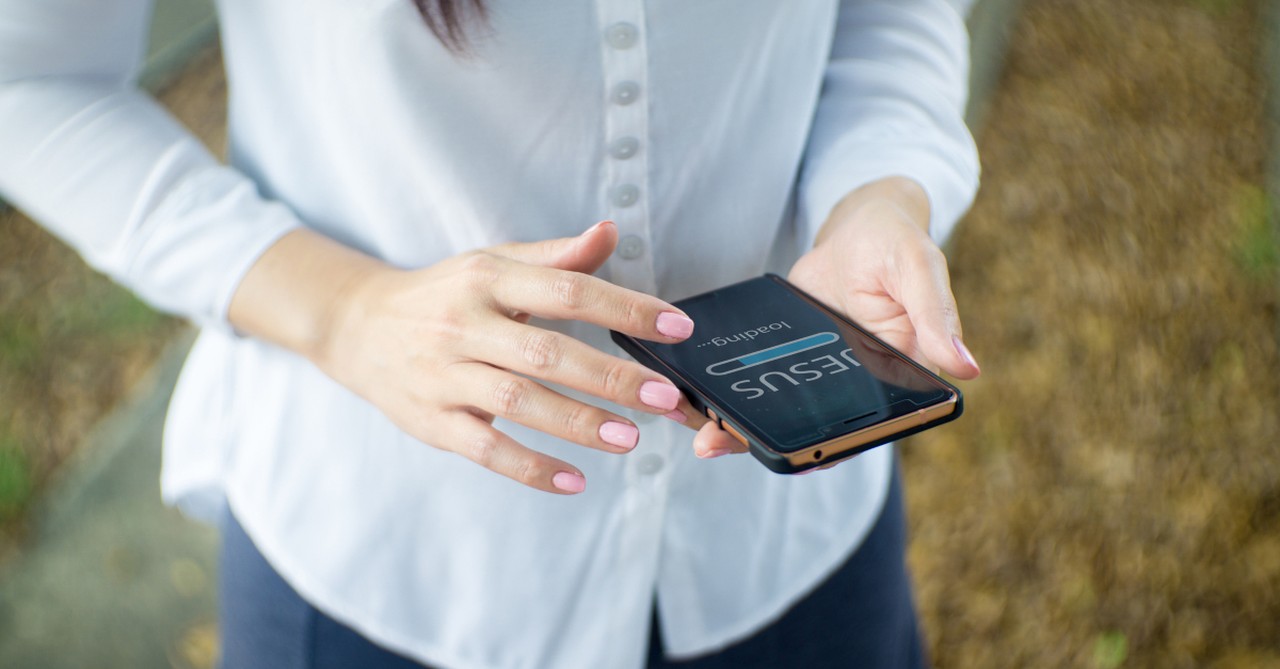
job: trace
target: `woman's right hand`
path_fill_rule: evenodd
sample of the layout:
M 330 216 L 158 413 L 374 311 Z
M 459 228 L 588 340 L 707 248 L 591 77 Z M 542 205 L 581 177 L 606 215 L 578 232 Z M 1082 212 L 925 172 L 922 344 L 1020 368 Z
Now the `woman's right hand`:
M 303 352 L 329 375 L 372 403 L 407 433 L 432 446 L 460 454 L 489 469 L 539 490 L 570 494 L 583 491 L 586 479 L 575 466 L 524 446 L 491 425 L 498 416 L 581 445 L 613 453 L 625 453 L 635 447 L 640 433 L 633 422 L 618 414 L 572 399 L 545 387 L 539 380 L 565 386 L 620 406 L 682 420 L 695 414 L 669 380 L 637 363 L 611 356 L 571 337 L 529 324 L 529 317 L 584 321 L 652 341 L 672 343 L 689 338 L 694 324 L 684 313 L 659 299 L 590 276 L 610 256 L 617 241 L 616 227 L 606 221 L 573 238 L 505 245 L 459 255 L 422 270 L 406 271 L 367 261 L 334 285 L 316 335 Z

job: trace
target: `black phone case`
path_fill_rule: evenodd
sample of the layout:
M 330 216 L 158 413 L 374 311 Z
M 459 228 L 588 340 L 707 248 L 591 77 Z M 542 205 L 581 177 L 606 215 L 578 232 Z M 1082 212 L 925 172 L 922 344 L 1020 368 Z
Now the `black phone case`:
M 823 313 L 848 325 L 880 344 L 920 371 L 938 380 L 955 394 L 956 400 L 955 410 L 945 416 L 917 426 L 911 427 L 846 451 L 798 466 L 792 464 L 786 455 L 760 441 L 756 436 L 728 418 L 730 412 L 715 404 L 685 380 L 685 373 L 675 369 L 648 350 L 643 342 L 616 331 L 611 331 L 612 340 L 643 365 L 666 376 L 687 396 L 695 409 L 718 423 L 723 428 L 726 423 L 746 440 L 749 452 L 769 470 L 782 474 L 794 474 L 831 465 L 881 445 L 902 439 L 957 419 L 964 411 L 964 399 L 960 390 L 849 319 L 827 307 L 821 302 L 776 274 L 765 275 L 820 308 Z M 680 301 L 673 306 L 680 307 Z

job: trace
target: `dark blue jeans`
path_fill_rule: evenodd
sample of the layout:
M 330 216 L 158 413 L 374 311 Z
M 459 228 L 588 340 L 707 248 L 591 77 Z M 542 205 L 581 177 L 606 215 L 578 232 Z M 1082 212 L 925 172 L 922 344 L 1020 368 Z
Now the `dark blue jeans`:
M 909 578 L 904 561 L 906 534 L 901 485 L 896 467 L 886 508 L 863 544 L 838 571 L 773 624 L 720 652 L 679 663 L 662 658 L 660 631 L 655 613 L 651 634 L 648 668 L 653 669 L 776 669 L 782 667 L 828 668 L 917 669 L 927 666 L 918 631 Z M 219 570 L 220 617 L 222 640 L 222 666 L 226 669 L 420 669 L 424 666 L 377 646 L 304 601 L 263 558 L 233 516 L 226 515 Z

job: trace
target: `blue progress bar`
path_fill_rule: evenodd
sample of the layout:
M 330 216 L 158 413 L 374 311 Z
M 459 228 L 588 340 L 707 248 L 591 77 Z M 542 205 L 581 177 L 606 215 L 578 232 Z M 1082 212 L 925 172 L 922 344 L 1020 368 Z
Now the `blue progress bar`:
M 714 376 L 721 376 L 819 347 L 839 340 L 839 335 L 833 332 L 823 332 L 791 341 L 735 358 L 714 363 L 706 368 L 707 373 Z

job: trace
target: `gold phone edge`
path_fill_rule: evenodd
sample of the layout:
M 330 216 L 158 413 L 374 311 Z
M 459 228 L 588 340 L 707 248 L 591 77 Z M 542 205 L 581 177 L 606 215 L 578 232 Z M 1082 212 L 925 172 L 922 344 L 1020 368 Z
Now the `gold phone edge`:
M 954 392 L 949 399 L 940 403 L 899 417 L 889 422 L 877 424 L 849 434 L 785 455 L 789 463 L 796 467 L 819 461 L 827 461 L 840 454 L 897 432 L 924 424 L 949 415 L 954 412 L 958 402 L 958 397 Z M 815 458 L 813 454 L 819 451 L 828 451 L 821 458 Z

